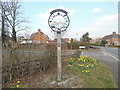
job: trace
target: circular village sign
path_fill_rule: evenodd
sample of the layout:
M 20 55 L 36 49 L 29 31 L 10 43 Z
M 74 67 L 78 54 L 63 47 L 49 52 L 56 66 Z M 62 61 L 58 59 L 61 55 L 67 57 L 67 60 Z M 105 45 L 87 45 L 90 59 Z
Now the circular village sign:
M 48 21 L 49 27 L 55 32 L 59 33 L 63 32 L 68 28 L 70 21 L 66 11 L 62 9 L 56 9 L 52 11 L 51 10 L 50 15 Z
M 57 36 L 57 70 L 58 68 L 57 72 L 58 70 L 57 80 L 60 81 L 61 79 L 61 72 L 62 74 L 61 65 L 61 33 L 65 31 L 68 27 L 70 23 L 70 20 L 67 14 L 67 11 L 66 11 L 62 9 L 56 9 L 52 11 L 51 10 L 50 15 L 48 19 L 48 23 L 49 27 L 53 30 L 52 31 L 56 32 Z

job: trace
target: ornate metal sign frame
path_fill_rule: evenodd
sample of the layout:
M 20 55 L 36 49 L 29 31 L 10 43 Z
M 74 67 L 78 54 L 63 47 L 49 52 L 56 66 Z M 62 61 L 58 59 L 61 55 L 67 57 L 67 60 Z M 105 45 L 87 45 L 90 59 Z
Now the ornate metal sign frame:
M 70 23 L 70 20 L 67 14 L 68 12 L 62 9 L 56 9 L 52 11 L 51 10 L 50 15 L 48 19 L 48 23 L 49 27 L 53 30 L 52 31 L 59 33 L 58 32 L 60 33 L 65 31 L 68 27 Z M 65 22 L 63 23 L 62 23 L 58 22 L 60 23 L 56 22 L 57 24 L 61 24 L 61 27 L 58 28 L 57 25 L 56 26 L 54 22 L 53 22 L 55 17 L 59 16 L 63 17 L 63 18 Z

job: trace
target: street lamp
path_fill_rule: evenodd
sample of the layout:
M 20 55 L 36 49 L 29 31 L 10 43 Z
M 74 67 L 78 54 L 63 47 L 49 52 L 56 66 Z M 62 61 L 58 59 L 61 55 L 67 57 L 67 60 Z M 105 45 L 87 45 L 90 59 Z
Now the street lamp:
M 57 36 L 57 65 L 58 71 L 57 80 L 60 81 L 61 79 L 61 74 L 62 70 L 61 69 L 61 33 L 65 31 L 68 27 L 70 23 L 70 20 L 67 14 L 67 11 L 66 11 L 62 9 L 56 9 L 52 11 L 51 10 L 50 15 L 48 19 L 48 23 L 49 27 L 53 30 L 52 31 L 56 32 Z

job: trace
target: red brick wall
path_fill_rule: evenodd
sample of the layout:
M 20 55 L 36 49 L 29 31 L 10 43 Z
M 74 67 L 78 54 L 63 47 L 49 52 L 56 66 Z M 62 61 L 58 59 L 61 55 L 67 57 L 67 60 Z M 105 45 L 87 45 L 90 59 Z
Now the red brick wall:
M 112 38 L 113 43 L 115 40 L 115 42 L 118 41 L 120 42 L 120 38 Z

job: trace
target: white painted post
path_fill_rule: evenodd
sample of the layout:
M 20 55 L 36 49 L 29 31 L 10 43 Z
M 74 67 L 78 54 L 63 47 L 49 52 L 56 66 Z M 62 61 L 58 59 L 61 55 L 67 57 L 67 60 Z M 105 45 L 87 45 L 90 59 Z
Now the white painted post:
M 2 90 L 2 39 L 1 41 L 2 37 L 1 35 L 0 38 L 0 90 Z
M 60 81 L 61 79 L 61 72 L 62 74 L 61 65 L 61 33 L 59 33 L 61 32 L 57 33 L 57 65 L 58 71 L 57 80 Z

